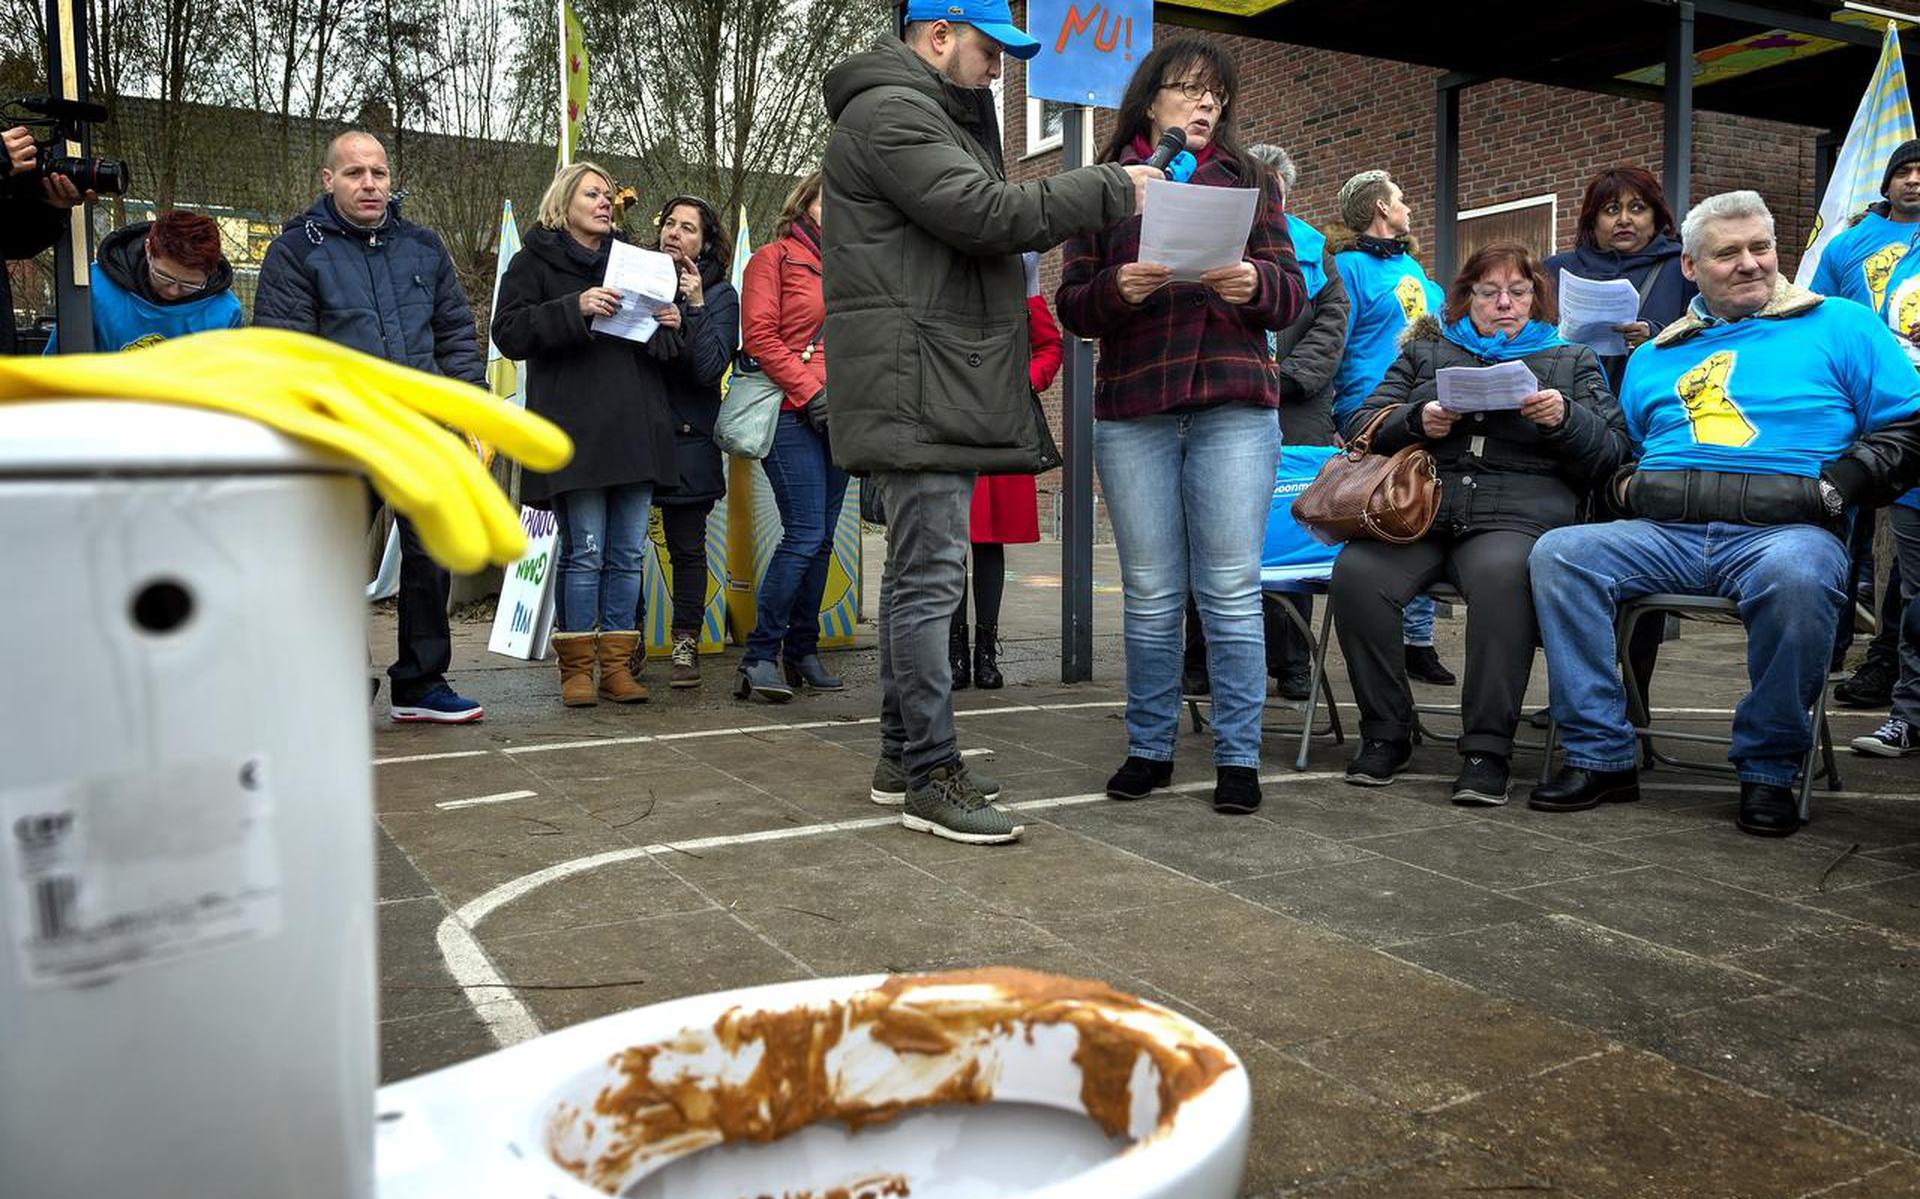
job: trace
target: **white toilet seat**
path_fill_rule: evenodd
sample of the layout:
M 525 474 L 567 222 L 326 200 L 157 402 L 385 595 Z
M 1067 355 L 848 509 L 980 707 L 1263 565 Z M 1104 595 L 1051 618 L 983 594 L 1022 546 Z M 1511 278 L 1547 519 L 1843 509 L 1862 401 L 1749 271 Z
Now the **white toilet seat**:
M 379 1199 L 412 1199 L 453 1194 L 523 1199 L 602 1199 L 722 1141 L 721 1125 L 770 1131 L 942 1102 L 1034 1103 L 1087 1116 L 1079 1056 L 1108 1081 L 1093 1089 L 1096 1121 L 1133 1143 L 1115 1142 L 1111 1157 L 1024 1193 L 1029 1199 L 1227 1199 L 1236 1194 L 1245 1160 L 1250 1114 L 1246 1071 L 1223 1041 L 1181 1016 L 1099 986 L 1020 972 L 989 972 L 894 979 L 883 975 L 803 981 L 683 998 L 582 1024 L 380 1091 L 377 1160 Z M 863 1159 L 883 1138 L 845 1141 L 845 1181 L 874 1172 Z M 687 1120 L 681 1112 L 702 1112 L 715 1095 L 732 1115 Z M 765 1034 L 769 1013 L 798 1039 Z M 921 1029 L 949 1046 L 941 1052 L 922 1042 Z M 767 1049 L 768 1042 L 813 1048 L 791 1052 Z M 640 1146 L 635 1113 L 650 1131 Z M 908 1193 L 927 1194 L 924 1177 Z M 576 1173 L 613 1187 L 599 1190 Z M 658 1083 L 674 1094 L 663 1104 Z

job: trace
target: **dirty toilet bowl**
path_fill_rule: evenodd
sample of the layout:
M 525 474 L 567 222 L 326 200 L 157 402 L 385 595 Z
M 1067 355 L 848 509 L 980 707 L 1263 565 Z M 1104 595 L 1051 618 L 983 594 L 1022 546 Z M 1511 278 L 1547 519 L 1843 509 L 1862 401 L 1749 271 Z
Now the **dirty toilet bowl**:
M 821 1199 L 1227 1199 L 1237 1193 L 1247 1150 L 1250 1093 L 1242 1064 L 1218 1037 L 1181 1016 L 1094 983 L 995 969 L 939 975 L 818 979 L 667 1001 L 576 1026 L 380 1091 L 377 1154 L 379 1199 L 447 1195 L 577 1199 L 614 1195 L 661 1199 L 748 1199 L 765 1194 Z

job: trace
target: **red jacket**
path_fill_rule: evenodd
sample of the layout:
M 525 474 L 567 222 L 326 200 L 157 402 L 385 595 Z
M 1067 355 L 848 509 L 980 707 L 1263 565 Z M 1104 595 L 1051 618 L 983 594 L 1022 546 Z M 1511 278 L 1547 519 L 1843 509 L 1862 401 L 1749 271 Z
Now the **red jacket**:
M 1063 365 L 1064 355 L 1062 335 L 1048 308 L 1044 296 L 1034 295 L 1027 298 L 1030 350 L 1029 377 L 1033 391 L 1044 392 L 1051 384 Z
M 1278 407 L 1278 370 L 1267 349 L 1266 330 L 1284 330 L 1306 301 L 1304 287 L 1277 190 L 1267 185 L 1259 203 L 1245 253 L 1259 277 L 1251 303 L 1230 306 L 1201 283 L 1169 283 L 1136 307 L 1123 300 L 1116 284 L 1119 267 L 1138 260 L 1141 218 L 1137 213 L 1094 234 L 1077 236 L 1067 241 L 1056 305 L 1062 325 L 1072 333 L 1101 340 L 1093 410 L 1100 420 L 1134 419 L 1170 411 L 1239 403 Z M 1243 186 L 1241 170 L 1216 153 L 1204 156 L 1187 186 Z M 1148 151 L 1138 142 L 1122 163 L 1143 162 Z
M 767 376 L 783 389 L 786 409 L 800 409 L 826 386 L 825 345 L 818 344 L 825 318 L 820 256 L 801 239 L 789 234 L 756 250 L 744 270 L 740 301 L 743 352 L 758 360 Z M 808 344 L 815 344 L 810 358 L 802 359 Z

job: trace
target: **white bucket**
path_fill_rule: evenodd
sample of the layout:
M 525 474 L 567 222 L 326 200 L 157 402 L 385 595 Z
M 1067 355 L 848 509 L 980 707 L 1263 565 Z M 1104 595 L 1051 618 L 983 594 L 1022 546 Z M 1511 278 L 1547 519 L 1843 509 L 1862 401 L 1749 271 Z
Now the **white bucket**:
M 165 406 L 102 402 L 0 403 L 0 541 L 11 577 L 0 589 L 0 655 L 7 695 L 0 731 L 0 1186 L 9 1199 L 142 1196 L 362 1199 L 372 1192 L 372 1096 L 377 1076 L 374 873 L 364 611 L 365 486 L 349 467 L 247 420 Z

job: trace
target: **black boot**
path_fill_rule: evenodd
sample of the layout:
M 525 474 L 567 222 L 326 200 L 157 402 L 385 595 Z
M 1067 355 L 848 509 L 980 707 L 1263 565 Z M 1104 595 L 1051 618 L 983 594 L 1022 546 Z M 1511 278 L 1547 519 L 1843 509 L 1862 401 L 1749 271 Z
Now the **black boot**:
M 975 628 L 975 642 L 972 655 L 974 683 L 980 689 L 986 690 L 1003 688 L 1005 684 L 1004 676 L 997 664 L 997 656 L 999 649 L 997 638 L 997 625 L 982 623 Z
M 1604 772 L 1563 765 L 1553 779 L 1532 789 L 1528 804 L 1534 810 L 1552 812 L 1572 812 L 1592 809 L 1603 803 L 1635 802 L 1640 798 L 1637 769 Z
M 972 686 L 971 665 L 967 630 L 964 624 L 954 626 L 950 633 L 949 654 L 952 676 L 951 689 L 955 691 L 965 690 Z

